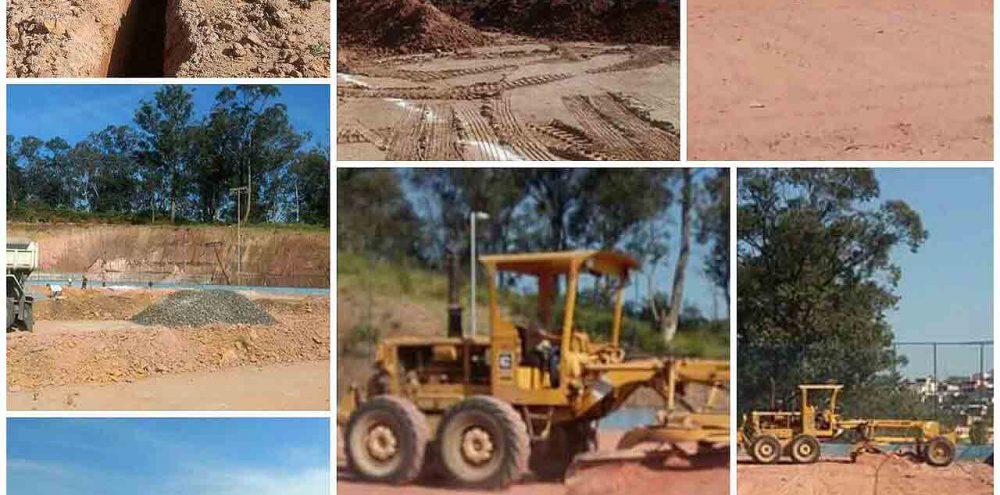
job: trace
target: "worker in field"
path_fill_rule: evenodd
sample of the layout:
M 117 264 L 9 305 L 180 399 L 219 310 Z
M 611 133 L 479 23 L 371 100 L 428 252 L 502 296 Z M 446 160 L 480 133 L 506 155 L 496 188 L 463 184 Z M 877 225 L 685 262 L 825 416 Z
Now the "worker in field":
M 53 284 L 49 283 L 51 284 L 46 284 L 46 286 L 49 291 L 50 298 L 54 299 L 60 297 L 62 292 L 62 287 L 58 284 Z
M 85 274 L 82 277 L 81 283 L 81 287 L 83 290 L 87 290 L 88 280 Z

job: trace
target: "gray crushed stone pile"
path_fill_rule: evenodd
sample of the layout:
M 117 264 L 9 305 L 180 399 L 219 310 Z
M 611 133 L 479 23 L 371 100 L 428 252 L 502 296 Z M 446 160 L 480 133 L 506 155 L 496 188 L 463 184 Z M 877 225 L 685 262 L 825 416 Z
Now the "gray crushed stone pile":
M 132 317 L 132 321 L 143 325 L 175 327 L 184 326 L 200 326 L 215 323 L 242 324 L 272 324 L 276 321 L 259 306 L 247 298 L 235 292 L 223 290 L 182 290 L 174 293 Z

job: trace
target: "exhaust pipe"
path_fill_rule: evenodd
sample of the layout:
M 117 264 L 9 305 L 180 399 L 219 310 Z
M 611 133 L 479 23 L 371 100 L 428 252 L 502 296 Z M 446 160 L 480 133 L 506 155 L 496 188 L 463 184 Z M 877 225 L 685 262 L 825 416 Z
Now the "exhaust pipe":
M 446 257 L 445 261 L 446 265 L 448 289 L 448 327 L 447 331 L 448 337 L 460 338 L 463 336 L 462 327 L 462 308 L 459 302 L 459 294 L 457 260 L 456 248 L 449 246 L 446 252 Z

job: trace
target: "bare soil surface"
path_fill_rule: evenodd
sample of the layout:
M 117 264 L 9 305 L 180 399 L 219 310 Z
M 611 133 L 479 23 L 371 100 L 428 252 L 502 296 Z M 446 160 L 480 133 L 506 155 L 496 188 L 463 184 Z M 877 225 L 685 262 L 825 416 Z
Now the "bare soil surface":
M 729 480 L 727 456 L 719 457 L 724 463 L 711 462 L 697 468 L 649 468 L 636 463 L 608 464 L 581 470 L 564 482 L 538 481 L 531 477 L 503 492 L 513 495 L 625 495 L 646 494 L 669 495 L 728 495 Z M 389 485 L 369 483 L 355 479 L 345 466 L 342 436 L 338 431 L 337 480 L 337 493 L 344 495 L 390 495 L 400 493 L 406 495 L 468 495 L 485 493 L 481 491 L 456 489 L 448 486 L 441 480 L 426 480 L 402 488 Z M 614 447 L 621 435 L 621 431 L 601 431 L 600 436 L 600 445 Z
M 7 334 L 8 392 L 23 403 L 25 395 L 51 406 L 74 407 L 66 398 L 76 393 L 98 405 L 114 404 L 117 392 L 124 404 L 157 392 L 172 393 L 186 380 L 177 376 L 192 376 L 198 387 L 179 396 L 159 396 L 157 404 L 174 404 L 180 409 L 212 409 L 221 401 L 226 403 L 253 404 L 256 399 L 240 398 L 230 382 L 237 380 L 213 375 L 219 372 L 236 373 L 236 377 L 263 376 L 237 371 L 303 363 L 327 363 L 314 368 L 315 376 L 308 380 L 298 378 L 289 382 L 280 381 L 274 386 L 276 403 L 282 403 L 282 397 L 303 397 L 319 383 L 328 379 L 329 343 L 329 298 L 309 296 L 298 300 L 258 301 L 277 321 L 271 325 L 244 325 L 214 324 L 197 327 L 177 327 L 140 326 L 121 320 L 39 320 L 37 332 Z M 135 298 L 122 305 L 134 310 L 151 296 L 144 291 L 133 291 L 126 294 L 103 296 L 107 298 Z M 314 398 L 284 401 L 293 408 Z M 102 306 L 101 296 L 89 296 L 94 306 Z M 297 389 L 290 383 L 305 383 L 306 389 Z M 68 316 L 67 308 L 59 308 L 60 316 Z M 162 382 L 145 382 L 155 378 L 165 378 Z M 75 296 L 71 294 L 65 298 L 71 301 Z
M 338 160 L 679 160 L 679 67 L 677 50 L 674 44 L 628 44 L 591 41 L 557 41 L 514 34 L 482 31 L 447 14 L 427 0 L 380 0 L 373 2 L 346 1 L 339 7 L 342 23 L 338 54 Z M 462 8 L 449 4 L 451 11 Z
M 809 465 L 787 464 L 763 465 L 744 463 L 738 465 L 738 479 L 737 488 L 739 495 L 803 494 L 828 495 L 855 495 L 872 493 L 878 495 L 935 495 L 946 493 L 969 495 L 987 495 L 993 493 L 993 468 L 983 463 L 958 462 L 942 469 L 892 455 L 861 455 L 856 463 L 846 462 L 823 461 Z
M 13 0 L 8 3 L 8 77 L 328 77 L 330 53 L 330 3 L 326 0 Z
M 304 411 L 327 410 L 330 403 L 329 360 L 262 366 L 246 366 L 215 371 L 169 374 L 132 382 L 57 386 L 30 391 L 9 392 L 7 396 L 8 408 L 12 410 L 288 410 Z
M 945 0 L 930 2 L 907 0 L 837 0 L 817 2 L 790 0 L 751 0 L 735 3 L 725 0 L 692 1 L 688 10 L 688 159 L 703 160 L 991 160 L 993 156 L 993 14 L 990 0 Z

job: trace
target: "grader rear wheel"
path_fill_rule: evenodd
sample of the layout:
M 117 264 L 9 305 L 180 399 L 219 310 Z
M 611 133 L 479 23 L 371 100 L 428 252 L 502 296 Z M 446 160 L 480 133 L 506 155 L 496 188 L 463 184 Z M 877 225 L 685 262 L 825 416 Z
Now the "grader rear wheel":
M 781 455 L 781 445 L 777 438 L 771 435 L 760 435 L 751 442 L 750 454 L 755 462 L 763 464 L 771 464 L 777 461 Z
M 352 414 L 348 422 L 345 433 L 347 461 L 349 469 L 367 480 L 398 484 L 410 483 L 418 477 L 424 464 L 424 456 L 429 437 L 429 429 L 426 418 L 410 401 L 392 396 L 378 396 L 363 403 Z
M 927 463 L 932 466 L 941 467 L 947 466 L 953 462 L 955 454 L 955 447 L 953 443 L 946 438 L 942 437 L 935 437 L 929 441 L 923 449 L 924 456 Z
M 438 457 L 446 473 L 453 482 L 461 486 L 475 488 L 504 488 L 521 478 L 527 469 L 530 447 L 526 426 L 521 418 L 510 405 L 496 398 L 487 396 L 474 396 L 464 400 L 447 411 L 442 420 L 437 434 Z
M 803 434 L 795 436 L 790 445 L 789 452 L 790 457 L 797 463 L 808 464 L 814 463 L 819 459 L 820 453 L 820 445 L 817 439 L 811 435 Z

